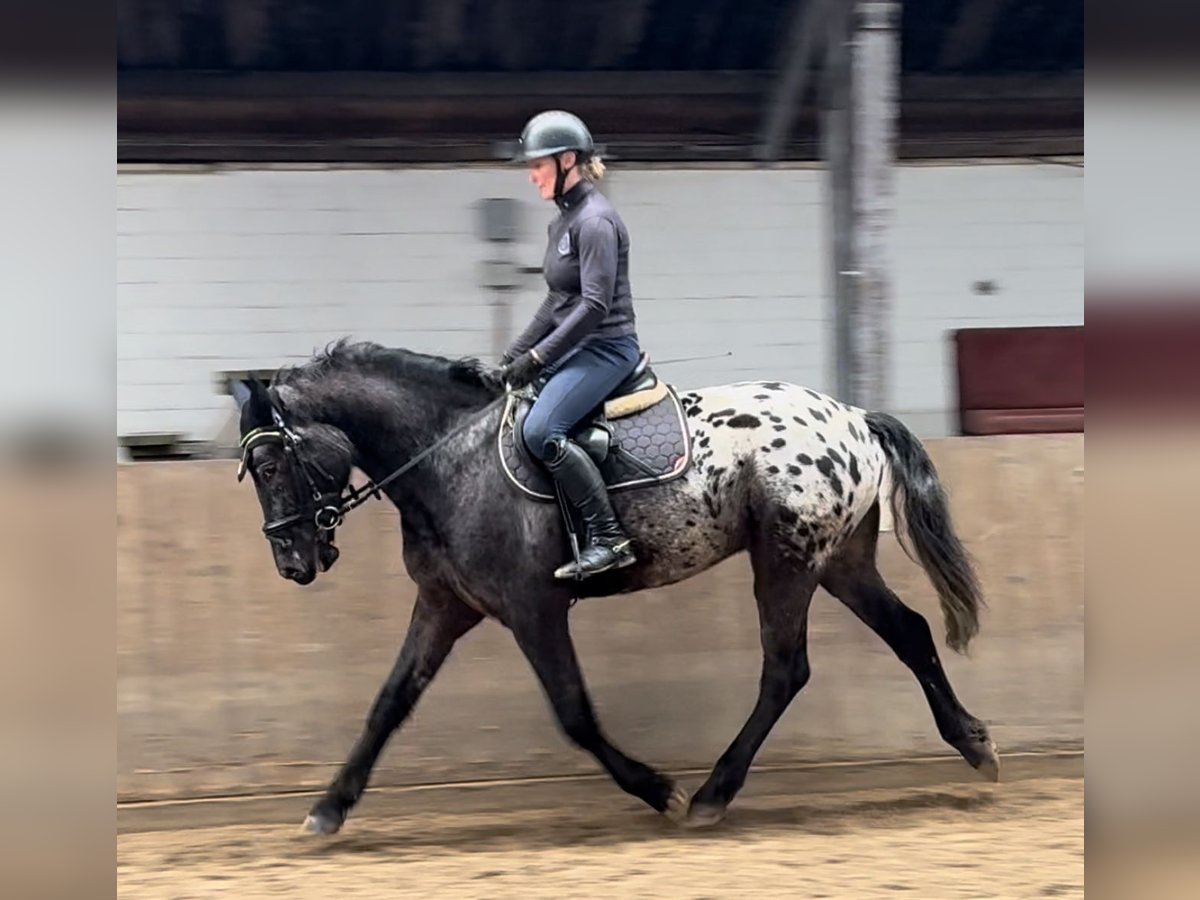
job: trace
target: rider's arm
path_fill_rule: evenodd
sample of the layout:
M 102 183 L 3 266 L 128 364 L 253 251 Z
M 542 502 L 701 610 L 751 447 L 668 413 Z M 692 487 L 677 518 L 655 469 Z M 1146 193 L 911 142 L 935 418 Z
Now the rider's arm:
M 515 340 L 504 355 L 506 359 L 513 360 L 527 351 L 546 335 L 552 324 L 552 313 L 555 303 L 555 296 L 549 292 L 525 329 Z
M 580 267 L 581 298 L 557 327 L 533 347 L 534 356 L 544 365 L 550 365 L 573 347 L 603 320 L 612 301 L 618 266 L 618 238 L 615 224 L 607 219 L 596 217 L 583 221 L 579 226 L 578 247 Z

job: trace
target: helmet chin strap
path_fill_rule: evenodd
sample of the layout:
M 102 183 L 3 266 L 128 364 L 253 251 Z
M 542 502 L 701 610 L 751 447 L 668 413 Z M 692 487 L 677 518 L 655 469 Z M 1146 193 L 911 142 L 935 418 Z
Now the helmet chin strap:
M 561 199 L 563 195 L 563 189 L 566 177 L 568 171 L 563 168 L 560 154 L 554 154 L 554 158 L 556 170 L 556 176 L 554 194 L 554 199 L 557 201 Z
M 562 198 L 565 181 L 571 169 L 563 167 L 561 158 L 561 154 L 555 154 L 553 158 L 555 162 L 556 172 L 554 198 L 556 202 Z M 581 155 L 579 151 L 575 151 L 576 162 L 572 168 L 578 167 L 581 163 Z

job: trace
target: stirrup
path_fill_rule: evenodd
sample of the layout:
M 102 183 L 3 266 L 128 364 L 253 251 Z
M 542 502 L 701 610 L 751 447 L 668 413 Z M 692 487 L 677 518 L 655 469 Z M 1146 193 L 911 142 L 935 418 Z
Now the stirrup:
M 555 579 L 572 579 L 579 580 L 608 571 L 627 567 L 634 564 L 637 560 L 630 548 L 632 541 L 627 538 L 610 547 L 605 545 L 590 545 L 579 554 L 580 557 L 589 550 L 600 549 L 608 551 L 612 556 L 612 560 L 607 564 L 597 568 L 584 569 L 580 564 L 579 560 L 573 560 L 559 567 L 554 573 Z

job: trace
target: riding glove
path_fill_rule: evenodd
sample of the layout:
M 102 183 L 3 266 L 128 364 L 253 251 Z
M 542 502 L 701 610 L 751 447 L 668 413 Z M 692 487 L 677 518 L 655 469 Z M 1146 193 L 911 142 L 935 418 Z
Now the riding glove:
M 513 388 L 519 389 L 531 383 L 536 378 L 542 364 L 536 359 L 531 351 L 527 351 L 519 356 L 513 361 L 502 364 L 500 371 L 504 381 Z

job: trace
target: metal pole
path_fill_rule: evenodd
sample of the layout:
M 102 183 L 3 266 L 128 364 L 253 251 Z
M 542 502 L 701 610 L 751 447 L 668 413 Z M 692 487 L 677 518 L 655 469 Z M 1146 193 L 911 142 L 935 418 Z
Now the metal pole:
M 852 90 L 853 125 L 855 250 L 858 285 L 852 310 L 851 402 L 869 409 L 887 409 L 889 400 L 892 287 L 892 232 L 894 216 L 894 179 L 899 61 L 898 46 L 901 3 L 897 0 L 857 0 L 856 11 Z
M 809 69 L 822 43 L 820 32 L 822 20 L 825 14 L 826 0 L 796 0 L 793 22 L 790 30 L 782 73 L 772 86 L 769 97 L 756 151 L 756 155 L 760 162 L 769 163 L 778 161 L 786 144 L 798 108 L 804 97 Z
M 847 402 L 854 402 L 852 370 L 855 291 L 855 258 L 854 179 L 852 147 L 853 120 L 850 113 L 852 68 L 851 39 L 851 4 L 832 3 L 827 21 L 828 35 L 822 87 L 823 102 L 822 125 L 823 152 L 828 172 L 826 208 L 829 212 L 830 256 L 830 279 L 833 301 L 833 357 L 834 393 Z
M 859 0 L 836 8 L 829 21 L 830 35 L 825 82 L 824 144 L 829 177 L 832 249 L 831 281 L 834 304 L 834 367 L 836 394 L 845 401 L 869 409 L 887 409 L 889 400 L 891 292 L 891 232 L 894 215 L 894 184 L 896 97 L 899 73 L 897 45 L 900 4 L 897 0 Z

